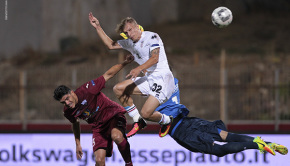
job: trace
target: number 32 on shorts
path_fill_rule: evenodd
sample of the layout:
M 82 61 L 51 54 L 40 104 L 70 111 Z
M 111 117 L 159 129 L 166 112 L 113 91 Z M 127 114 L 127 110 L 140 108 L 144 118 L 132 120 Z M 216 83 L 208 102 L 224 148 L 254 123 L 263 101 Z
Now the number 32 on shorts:
M 154 92 L 159 93 L 160 93 L 160 92 L 162 88 L 162 86 L 161 85 L 157 85 L 157 83 L 154 83 L 151 90 Z

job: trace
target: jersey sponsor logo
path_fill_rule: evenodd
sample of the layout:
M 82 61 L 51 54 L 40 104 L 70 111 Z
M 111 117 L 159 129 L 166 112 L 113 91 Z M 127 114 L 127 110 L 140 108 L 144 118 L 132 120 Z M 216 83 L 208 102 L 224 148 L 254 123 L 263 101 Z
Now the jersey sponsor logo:
M 142 59 L 142 58 L 139 53 L 138 50 L 134 49 L 133 52 L 133 54 L 137 56 L 138 59 Z
M 82 114 L 81 120 L 82 119 L 86 121 L 88 121 L 88 119 L 94 116 L 99 109 L 99 106 L 97 106 L 96 110 L 92 112 L 88 109 L 85 110 Z
M 87 105 L 87 100 L 85 100 L 87 99 L 83 100 L 81 104 L 83 105 Z
M 139 53 L 136 53 L 136 57 L 137 55 L 138 59 L 141 59 L 141 55 L 140 57 Z
M 85 117 L 89 117 L 90 113 L 90 110 L 86 109 L 83 113 L 83 114 Z
M 86 87 L 88 90 L 89 84 L 89 83 L 87 83 Z

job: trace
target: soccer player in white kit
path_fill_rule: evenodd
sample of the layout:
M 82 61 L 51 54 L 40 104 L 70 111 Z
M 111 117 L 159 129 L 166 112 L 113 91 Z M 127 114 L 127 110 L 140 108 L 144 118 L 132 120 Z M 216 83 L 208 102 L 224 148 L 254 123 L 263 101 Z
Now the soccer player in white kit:
M 117 84 L 114 88 L 114 92 L 129 115 L 135 121 L 132 130 L 126 135 L 129 137 L 133 135 L 146 126 L 146 120 L 157 122 L 162 125 L 160 132 L 162 135 L 166 135 L 170 127 L 171 119 L 169 116 L 160 113 L 155 110 L 159 105 L 167 101 L 174 91 L 175 84 L 173 75 L 169 68 L 167 59 L 163 43 L 161 39 L 157 33 L 147 31 L 143 31 L 143 29 L 133 18 L 129 17 L 122 20 L 120 24 L 117 25 L 116 31 L 122 34 L 121 36 L 128 39 L 119 40 L 116 42 L 106 35 L 97 19 L 89 12 L 89 19 L 91 24 L 96 30 L 104 44 L 110 49 L 124 49 L 129 51 L 134 57 L 139 66 L 131 70 L 129 74 L 125 77 L 131 78 Z M 139 113 L 130 95 L 144 95 L 149 96 Z M 142 77 L 137 77 L 141 72 L 145 75 Z

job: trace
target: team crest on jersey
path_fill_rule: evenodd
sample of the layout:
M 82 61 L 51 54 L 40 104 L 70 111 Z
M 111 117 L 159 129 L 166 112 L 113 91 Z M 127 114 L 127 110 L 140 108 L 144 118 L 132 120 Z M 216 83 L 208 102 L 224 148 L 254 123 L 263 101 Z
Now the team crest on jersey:
M 87 109 L 81 114 L 85 117 L 82 118 L 87 121 L 88 121 L 88 119 L 94 116 L 98 110 L 99 108 L 99 106 L 97 106 L 96 110 L 91 112 L 89 109 Z
M 143 46 L 144 41 L 141 41 L 141 49 Z
M 152 39 L 157 38 L 157 37 L 158 36 L 154 35 L 150 38 Z

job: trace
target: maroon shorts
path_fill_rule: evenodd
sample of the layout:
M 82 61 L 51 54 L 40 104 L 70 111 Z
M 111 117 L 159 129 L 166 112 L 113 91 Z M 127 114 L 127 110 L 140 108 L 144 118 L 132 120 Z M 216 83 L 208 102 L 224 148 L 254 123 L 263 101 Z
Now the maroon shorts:
M 125 114 L 120 113 L 116 115 L 110 120 L 105 124 L 102 125 L 102 130 L 94 130 L 94 128 L 92 129 L 93 135 L 92 137 L 93 149 L 94 152 L 99 149 L 105 149 L 106 151 L 106 157 L 111 157 L 112 155 L 113 145 L 113 141 L 111 137 L 111 132 L 113 128 L 117 128 L 121 130 L 123 134 L 125 139 L 126 139 L 125 133 L 126 129 L 126 119 L 124 115 Z

